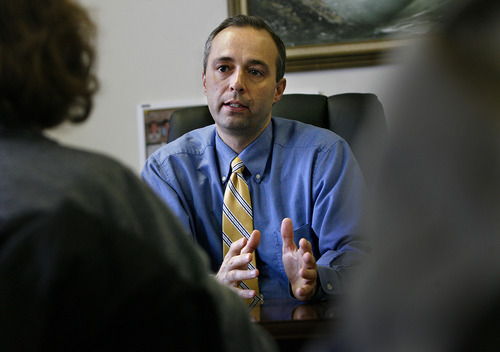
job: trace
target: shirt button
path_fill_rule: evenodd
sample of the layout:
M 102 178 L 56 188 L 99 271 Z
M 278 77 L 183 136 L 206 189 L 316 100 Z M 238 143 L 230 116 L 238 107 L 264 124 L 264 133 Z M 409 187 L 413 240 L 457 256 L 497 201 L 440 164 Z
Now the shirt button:
M 226 180 L 226 176 L 222 176 L 222 182 L 225 182 Z
M 333 286 L 329 283 L 328 285 L 327 283 L 327 288 L 329 291 L 333 290 Z
M 256 174 L 256 176 L 255 176 L 257 180 L 260 180 L 261 176 L 260 174 Z

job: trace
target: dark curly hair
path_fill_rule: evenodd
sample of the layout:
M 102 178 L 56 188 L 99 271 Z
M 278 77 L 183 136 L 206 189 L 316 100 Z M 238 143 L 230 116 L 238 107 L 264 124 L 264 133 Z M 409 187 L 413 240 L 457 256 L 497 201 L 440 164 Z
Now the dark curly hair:
M 98 83 L 93 68 L 95 56 L 94 41 L 96 32 L 95 27 L 87 12 L 73 0 L 0 0 L 0 126 L 42 129 L 55 126 L 65 120 L 76 122 L 84 121 L 91 111 L 93 94 L 97 91 Z

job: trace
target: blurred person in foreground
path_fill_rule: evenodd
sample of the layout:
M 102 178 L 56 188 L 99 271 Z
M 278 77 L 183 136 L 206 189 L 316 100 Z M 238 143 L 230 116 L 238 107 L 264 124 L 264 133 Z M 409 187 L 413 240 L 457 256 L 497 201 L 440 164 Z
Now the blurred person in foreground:
M 0 351 L 150 350 L 199 351 L 206 349 L 262 351 L 275 349 L 273 343 L 250 319 L 247 311 L 238 296 L 209 277 L 206 255 L 187 239 L 181 226 L 163 204 L 132 172 L 107 157 L 64 147 L 45 137 L 41 132 L 66 120 L 78 122 L 87 119 L 97 84 L 94 74 L 94 26 L 85 11 L 72 0 L 0 0 Z
M 380 171 L 376 199 L 371 212 L 370 227 L 373 251 L 361 270 L 353 295 L 347 300 L 345 308 L 346 331 L 338 332 L 323 351 L 500 351 L 500 2 L 496 0 L 480 0 L 455 3 L 441 29 L 429 38 L 415 51 L 398 82 L 394 102 L 396 111 L 389 144 Z

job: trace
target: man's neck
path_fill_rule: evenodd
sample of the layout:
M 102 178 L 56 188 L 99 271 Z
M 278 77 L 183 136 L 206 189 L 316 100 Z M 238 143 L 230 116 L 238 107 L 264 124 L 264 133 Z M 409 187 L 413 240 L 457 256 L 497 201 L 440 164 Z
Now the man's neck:
M 239 154 L 255 140 L 255 138 L 251 140 L 249 139 L 245 139 L 233 136 L 221 135 L 219 132 L 219 135 L 222 141 L 234 151 L 238 154 Z
M 230 133 L 226 133 L 219 128 L 216 123 L 216 129 L 218 134 L 222 141 L 234 151 L 239 154 L 253 142 L 258 138 L 268 125 L 269 123 L 258 133 L 243 132 L 240 134 Z

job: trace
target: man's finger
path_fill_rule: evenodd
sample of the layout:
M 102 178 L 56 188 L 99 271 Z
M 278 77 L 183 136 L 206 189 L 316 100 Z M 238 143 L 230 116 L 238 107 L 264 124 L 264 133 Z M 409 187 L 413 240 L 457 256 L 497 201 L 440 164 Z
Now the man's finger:
M 286 218 L 282 220 L 281 229 L 281 234 L 283 241 L 283 249 L 290 249 L 294 250 L 297 248 L 294 242 L 293 229 L 293 225 L 291 219 L 287 218 Z
M 308 252 L 304 254 L 302 258 L 303 258 L 304 266 L 307 269 L 316 269 L 316 261 L 312 253 Z
M 246 299 L 250 299 L 254 297 L 256 293 L 254 290 L 249 290 L 245 289 L 237 288 L 237 294 L 242 298 Z
M 252 259 L 252 254 L 244 253 L 246 254 L 237 255 L 227 259 L 227 270 L 229 271 L 240 268 L 246 268 L 248 264 Z
M 317 273 L 315 269 L 306 269 L 302 268 L 300 273 L 302 278 L 307 281 L 310 282 L 315 281 L 317 278 Z
M 232 243 L 229 249 L 225 259 L 228 258 L 230 258 L 239 255 L 244 247 L 246 246 L 247 242 L 246 238 L 243 237 Z
M 233 270 L 229 272 L 228 271 L 227 277 L 228 281 L 233 282 L 237 282 L 238 284 L 242 281 L 253 279 L 257 277 L 258 275 L 258 270 L 256 269 L 254 270 Z
M 242 247 L 241 253 L 253 253 L 257 248 L 260 243 L 261 235 L 260 231 L 256 230 L 254 230 L 251 235 L 243 249 Z

